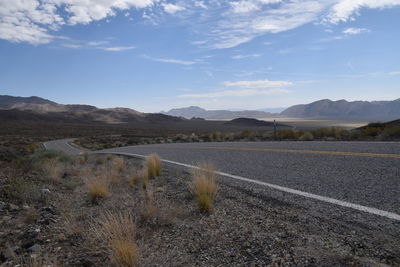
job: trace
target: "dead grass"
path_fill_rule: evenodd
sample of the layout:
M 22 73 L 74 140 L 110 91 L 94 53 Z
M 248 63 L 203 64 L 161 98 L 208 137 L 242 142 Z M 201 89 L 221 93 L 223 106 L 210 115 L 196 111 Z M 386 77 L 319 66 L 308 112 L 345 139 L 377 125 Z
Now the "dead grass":
M 213 207 L 213 201 L 217 194 L 218 190 L 218 186 L 216 182 L 216 174 L 214 165 L 207 163 L 198 165 L 199 169 L 193 169 L 193 181 L 191 187 L 191 191 L 195 197 L 199 208 L 202 211 L 211 211 Z
M 63 176 L 65 172 L 66 167 L 64 163 L 61 162 L 57 159 L 50 159 L 50 160 L 43 162 L 41 168 L 43 171 L 47 179 L 51 181 L 60 181 Z
M 134 168 L 133 170 L 132 168 L 131 174 L 128 180 L 128 184 L 131 188 L 135 188 L 139 182 L 140 180 L 140 173 L 138 173 L 138 170 Z
M 121 157 L 117 157 L 115 158 L 114 158 L 112 162 L 113 166 L 118 172 L 122 172 L 124 168 L 125 164 L 125 162 L 123 158 Z
M 160 175 L 161 169 L 161 161 L 158 155 L 156 154 L 152 154 L 148 156 L 146 160 L 146 166 L 148 169 L 149 178 L 151 179 L 155 178 Z
M 138 255 L 137 247 L 134 239 L 136 228 L 131 214 L 127 213 L 113 213 L 107 212 L 94 224 L 93 231 L 97 239 L 106 243 L 110 254 L 111 261 L 117 266 L 135 266 L 139 256 Z
M 147 167 L 143 167 L 143 169 L 141 171 L 140 178 L 141 176 L 142 185 L 142 189 L 146 190 L 148 186 L 149 180 L 149 172 Z
M 100 200 L 108 196 L 109 194 L 109 182 L 105 175 L 96 175 L 95 176 L 87 178 L 85 182 L 88 189 L 89 198 L 90 200 L 93 204 L 97 204 Z

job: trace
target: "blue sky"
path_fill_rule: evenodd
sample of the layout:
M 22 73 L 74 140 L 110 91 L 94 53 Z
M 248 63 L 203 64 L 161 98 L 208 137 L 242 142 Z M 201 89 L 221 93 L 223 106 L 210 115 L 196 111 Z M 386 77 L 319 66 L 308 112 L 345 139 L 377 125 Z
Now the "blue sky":
M 400 98 L 400 0 L 237 0 L 233 1 L 211 0 L 205 1 L 131 0 L 0 0 L 0 94 L 27 96 L 36 95 L 62 103 L 79 103 L 107 107 L 124 106 L 147 112 L 155 112 L 172 108 L 196 105 L 209 109 L 254 109 L 282 107 L 328 98 L 335 100 L 391 100 Z

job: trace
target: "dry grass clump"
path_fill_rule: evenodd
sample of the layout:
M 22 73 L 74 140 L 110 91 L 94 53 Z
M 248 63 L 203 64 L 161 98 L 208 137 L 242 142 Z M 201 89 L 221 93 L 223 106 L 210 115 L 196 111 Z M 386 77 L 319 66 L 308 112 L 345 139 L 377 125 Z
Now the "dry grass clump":
M 104 175 L 96 175 L 98 176 L 91 177 L 86 180 L 86 185 L 88 189 L 89 198 L 90 200 L 93 204 L 98 204 L 99 200 L 104 198 L 108 196 L 109 194 L 109 182 Z
M 141 171 L 140 175 L 142 183 L 142 187 L 145 191 L 147 189 L 149 181 L 149 171 L 147 167 L 143 167 L 143 169 Z
M 141 177 L 140 178 L 140 173 L 136 170 L 138 169 L 133 169 L 131 172 L 131 174 L 128 180 L 128 183 L 129 187 L 134 188 L 136 187 L 139 182 Z
M 193 181 L 191 186 L 191 190 L 196 199 L 198 206 L 201 211 L 208 211 L 212 210 L 213 201 L 217 194 L 218 188 L 216 181 L 216 174 L 214 165 L 208 163 L 198 165 L 199 169 L 193 169 Z
M 48 160 L 43 162 L 41 166 L 42 171 L 43 170 L 45 177 L 51 181 L 58 181 L 62 178 L 65 173 L 65 171 L 66 167 L 64 163 L 61 162 L 57 159 L 50 159 Z
M 148 156 L 145 163 L 148 170 L 148 174 L 150 179 L 152 179 L 160 175 L 161 169 L 161 161 L 158 155 L 156 154 L 152 154 Z
M 112 162 L 113 166 L 118 172 L 122 172 L 124 168 L 125 164 L 125 162 L 123 158 L 121 157 L 117 157 L 115 158 L 114 158 Z
M 106 212 L 93 227 L 93 231 L 97 239 L 106 243 L 110 253 L 111 261 L 117 266 L 134 266 L 139 257 L 134 237 L 136 228 L 131 214 L 125 213 L 114 213 Z

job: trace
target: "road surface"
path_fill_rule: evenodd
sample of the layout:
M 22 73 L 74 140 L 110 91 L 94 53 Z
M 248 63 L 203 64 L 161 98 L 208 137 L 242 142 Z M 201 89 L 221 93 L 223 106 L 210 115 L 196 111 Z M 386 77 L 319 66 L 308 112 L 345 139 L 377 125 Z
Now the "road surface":
M 400 142 L 231 142 L 226 143 L 201 143 L 167 144 L 132 146 L 104 150 L 100 153 L 120 153 L 140 155 L 145 156 L 152 153 L 157 153 L 163 159 L 185 166 L 207 161 L 215 164 L 226 180 L 238 180 L 244 184 L 252 184 L 253 188 L 279 191 L 285 195 L 296 195 L 295 201 L 300 201 L 306 199 L 316 200 L 343 207 L 389 218 L 400 222 Z M 68 153 L 79 153 L 79 149 L 70 146 L 66 140 L 57 140 L 45 144 L 46 148 L 63 150 Z

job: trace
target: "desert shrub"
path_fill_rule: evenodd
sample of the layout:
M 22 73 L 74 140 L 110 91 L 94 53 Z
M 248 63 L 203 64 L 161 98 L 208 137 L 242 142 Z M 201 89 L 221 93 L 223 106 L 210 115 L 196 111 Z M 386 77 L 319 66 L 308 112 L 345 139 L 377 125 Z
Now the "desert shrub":
M 137 248 L 135 241 L 135 234 L 136 228 L 131 214 L 127 213 L 117 213 L 113 214 L 108 212 L 101 216 L 97 221 L 92 223 L 92 229 L 96 238 L 100 241 L 105 244 L 110 255 L 111 261 L 117 266 L 134 266 L 139 258 Z
M 38 184 L 31 180 L 20 177 L 12 177 L 4 187 L 2 190 L 5 195 L 9 198 L 16 200 L 23 203 L 36 203 L 40 201 L 45 200 L 42 195 L 41 190 Z
M 293 140 L 298 139 L 300 133 L 294 130 L 281 130 L 277 132 L 277 136 L 281 139 L 286 140 Z
M 97 176 L 93 176 L 86 179 L 85 183 L 87 187 L 88 191 L 88 195 L 90 200 L 93 204 L 97 204 L 100 200 L 108 196 L 109 194 L 109 182 L 105 175 L 98 175 Z
M 150 154 L 146 159 L 146 160 L 145 164 L 148 170 L 148 176 L 151 180 L 152 179 L 160 175 L 161 169 L 161 161 L 158 155 L 154 154 Z
M 308 132 L 306 132 L 300 136 L 299 139 L 301 141 L 312 141 L 314 139 L 314 135 L 313 137 L 312 133 Z
M 378 127 L 367 127 L 363 129 L 362 128 L 361 134 L 366 137 L 375 137 L 379 135 L 382 130 L 382 128 Z
M 195 196 L 198 206 L 201 211 L 208 211 L 212 210 L 214 198 L 215 198 L 217 194 L 218 188 L 216 181 L 216 176 L 215 167 L 209 163 L 204 164 L 200 164 L 198 169 L 194 169 L 192 175 L 193 175 L 193 179 L 191 187 L 191 193 Z
M 73 158 L 71 156 L 64 153 L 60 151 L 50 150 L 37 150 L 36 152 L 26 158 L 27 163 L 32 165 L 35 168 L 37 168 L 45 172 L 45 174 L 52 175 L 54 174 L 53 170 L 49 171 L 50 167 L 46 165 L 57 164 L 57 168 L 54 169 L 61 169 L 62 164 L 68 164 L 73 162 Z
M 42 162 L 40 168 L 48 181 L 60 181 L 60 179 L 64 176 L 66 167 L 64 163 L 60 162 L 57 158 L 55 158 Z
M 396 138 L 400 138 L 400 127 L 396 126 L 392 127 L 387 127 L 381 131 L 381 132 L 378 137 L 380 140 L 384 140 Z

